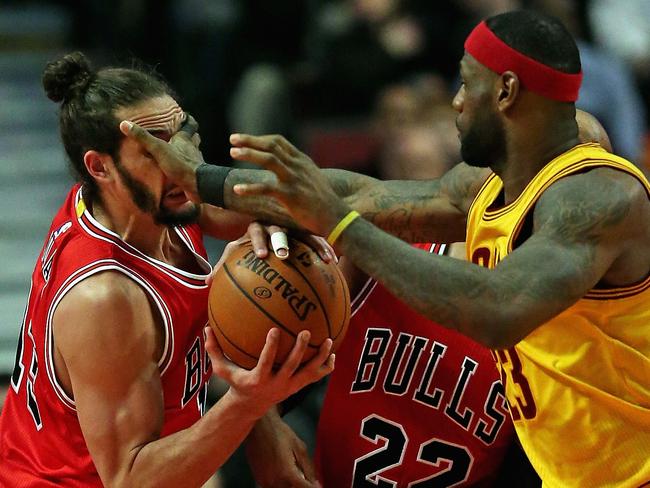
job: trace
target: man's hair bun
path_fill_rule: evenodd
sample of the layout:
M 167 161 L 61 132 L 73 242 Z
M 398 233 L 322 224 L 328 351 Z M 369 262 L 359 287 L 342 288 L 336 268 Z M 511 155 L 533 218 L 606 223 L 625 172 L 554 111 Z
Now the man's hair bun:
M 76 94 L 83 91 L 91 81 L 93 74 L 90 63 L 83 53 L 79 52 L 75 52 L 66 55 L 59 59 L 52 61 L 47 64 L 42 77 L 42 83 L 48 97 L 55 102 L 63 102 L 68 101 L 73 98 Z

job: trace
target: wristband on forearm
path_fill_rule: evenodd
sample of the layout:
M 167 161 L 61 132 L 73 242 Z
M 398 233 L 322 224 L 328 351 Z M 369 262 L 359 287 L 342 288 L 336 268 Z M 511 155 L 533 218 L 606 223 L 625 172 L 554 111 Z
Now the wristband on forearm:
M 359 212 L 352 210 L 345 216 L 344 216 L 334 228 L 326 239 L 329 244 L 333 246 L 344 230 L 355 220 L 360 216 Z
M 196 180 L 198 193 L 202 202 L 221 207 L 224 207 L 224 186 L 226 178 L 229 173 L 233 168 L 207 164 L 203 162 L 196 170 Z

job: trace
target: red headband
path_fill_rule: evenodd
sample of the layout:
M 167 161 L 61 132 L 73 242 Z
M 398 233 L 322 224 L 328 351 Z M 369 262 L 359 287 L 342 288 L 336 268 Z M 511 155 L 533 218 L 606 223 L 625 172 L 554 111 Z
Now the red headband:
M 506 71 L 512 71 L 517 74 L 525 88 L 547 98 L 564 102 L 573 102 L 577 100 L 582 79 L 582 72 L 574 74 L 564 73 L 528 57 L 507 45 L 492 32 L 484 21 L 477 25 L 467 38 L 464 45 L 465 51 L 482 64 L 492 71 L 501 74 Z

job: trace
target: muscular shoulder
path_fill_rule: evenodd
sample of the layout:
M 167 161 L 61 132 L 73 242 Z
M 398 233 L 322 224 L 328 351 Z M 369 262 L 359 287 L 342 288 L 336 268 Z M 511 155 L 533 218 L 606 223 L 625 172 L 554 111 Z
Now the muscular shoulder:
M 536 230 L 552 228 L 559 237 L 570 240 L 586 238 L 601 239 L 608 234 L 615 233 L 618 238 L 638 234 L 648 227 L 650 207 L 647 194 L 641 183 L 634 177 L 624 172 L 608 168 L 597 168 L 582 174 L 572 175 L 553 183 L 543 194 L 536 206 L 534 216 Z
M 94 353 L 121 355 L 137 351 L 141 354 L 155 354 L 158 340 L 156 332 L 155 317 L 146 293 L 137 283 L 121 273 L 113 271 L 107 271 L 89 277 L 74 286 L 61 301 L 54 314 L 55 345 L 65 358 L 66 362 L 73 362 Z
M 626 173 L 609 168 L 598 168 L 583 174 L 569 176 L 551 185 L 541 197 L 534 211 L 534 234 L 553 243 L 557 253 L 567 252 L 578 263 L 576 256 L 582 256 L 584 266 L 596 271 L 597 277 L 602 286 L 627 286 L 645 278 L 650 271 L 650 249 L 647 244 L 650 240 L 650 201 L 642 184 L 634 177 Z
M 441 192 L 445 194 L 454 205 L 466 214 L 473 201 L 483 184 L 491 173 L 490 169 L 484 168 L 473 167 L 462 161 L 443 175 L 440 181 L 441 185 Z
M 147 303 L 147 298 L 141 287 L 131 279 L 122 273 L 114 271 L 106 271 L 98 273 L 87 278 L 76 285 L 68 292 L 61 303 L 60 308 L 67 312 L 72 312 L 76 310 L 83 310 L 87 313 L 98 314 L 109 311 L 119 314 Z

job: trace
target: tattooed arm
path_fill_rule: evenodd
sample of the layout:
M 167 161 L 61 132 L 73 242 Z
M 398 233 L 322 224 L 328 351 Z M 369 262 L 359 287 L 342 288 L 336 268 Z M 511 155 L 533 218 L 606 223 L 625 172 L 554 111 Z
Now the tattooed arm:
M 467 212 L 474 197 L 489 174 L 489 170 L 471 167 L 461 162 L 439 179 L 418 181 L 414 180 L 399 180 L 385 181 L 341 169 L 325 169 L 321 170 L 337 195 L 379 228 L 408 242 L 456 242 L 464 240 Z M 276 181 L 275 175 L 269 171 L 240 169 L 234 169 L 227 176 L 224 187 L 224 203 L 227 208 L 256 216 L 261 219 L 292 227 L 296 225 L 283 206 L 274 199 L 267 196 L 242 196 L 234 194 L 233 187 L 239 183 L 265 184 Z
M 611 285 L 633 284 L 647 275 L 649 263 L 647 250 L 640 257 L 638 250 L 648 238 L 647 225 L 637 224 L 650 220 L 650 203 L 638 182 L 629 176 L 609 169 L 597 169 L 585 174 L 567 177 L 551 186 L 544 194 L 534 209 L 534 233 L 524 244 L 509 255 L 493 271 L 443 256 L 430 255 L 381 232 L 365 220 L 357 219 L 346 229 L 339 241 L 340 249 L 361 269 L 381 282 L 398 297 L 424 315 L 444 325 L 457 330 L 492 348 L 504 348 L 515 344 L 540 325 L 569 307 L 600 281 L 609 281 Z

